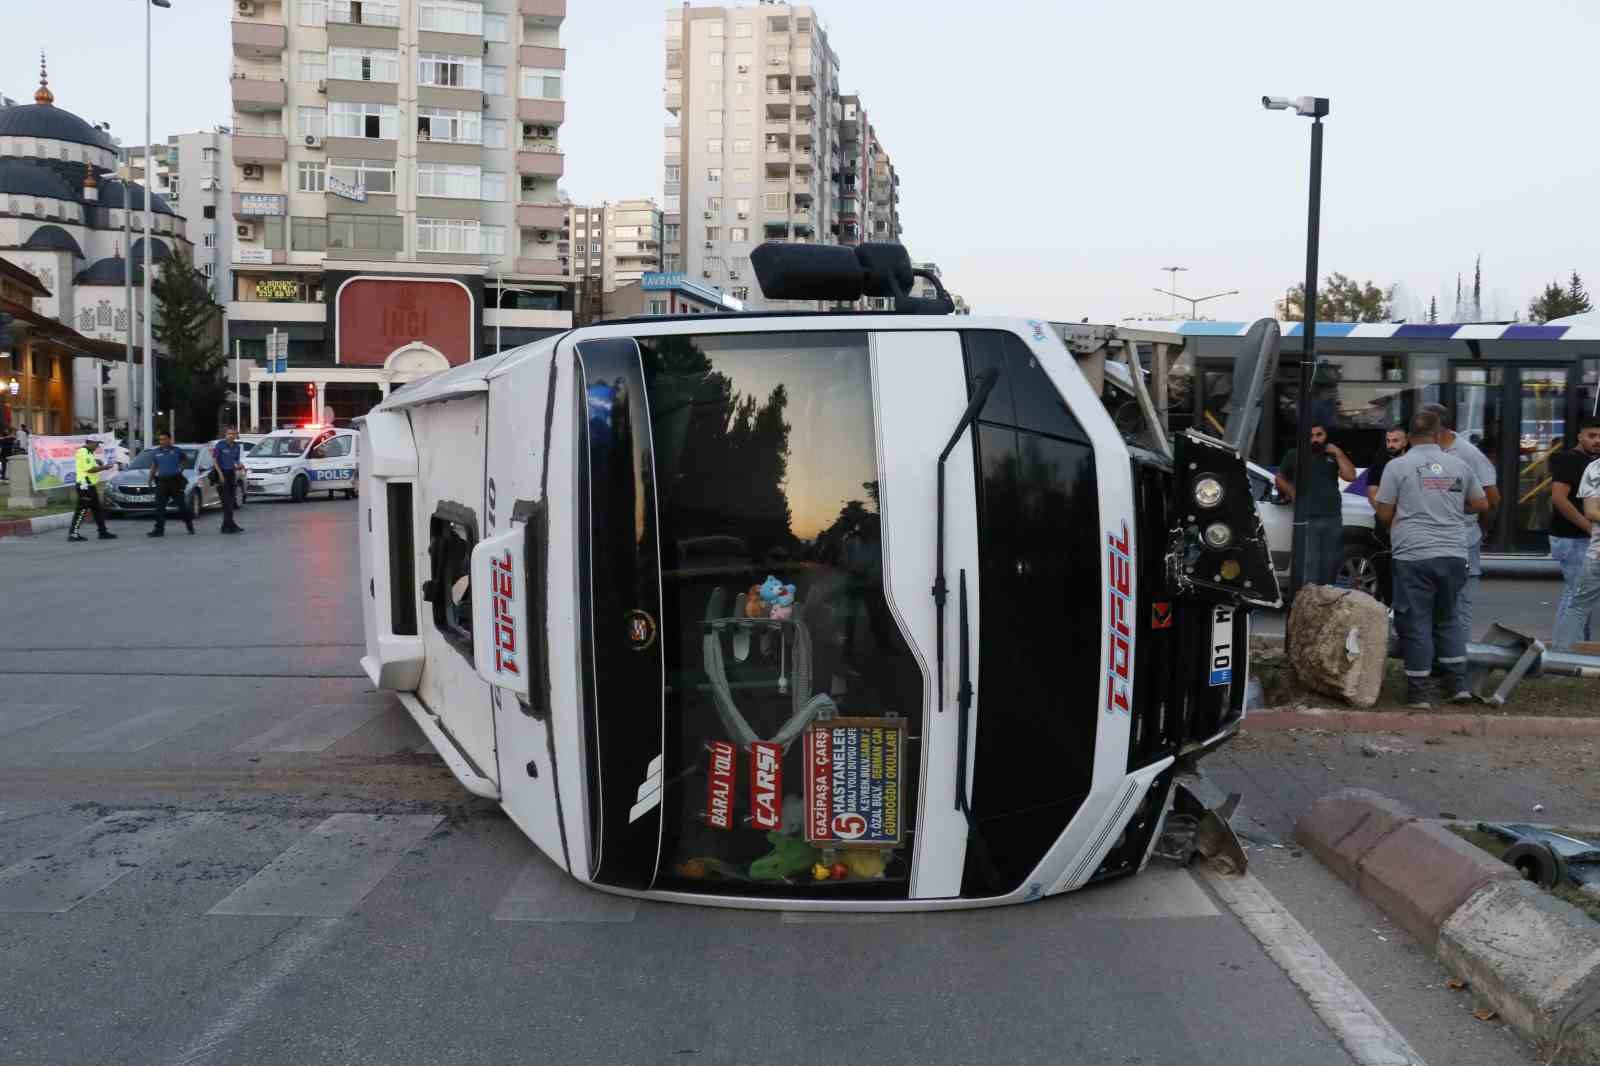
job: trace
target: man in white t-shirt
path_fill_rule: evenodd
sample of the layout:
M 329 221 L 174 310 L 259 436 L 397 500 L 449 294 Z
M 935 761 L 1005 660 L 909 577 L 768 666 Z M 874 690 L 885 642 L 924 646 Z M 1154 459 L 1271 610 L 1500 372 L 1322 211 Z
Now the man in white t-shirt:
M 1570 650 L 1584 639 L 1586 625 L 1591 613 L 1600 601 L 1600 458 L 1586 466 L 1575 495 L 1579 506 L 1592 527 L 1583 565 L 1578 577 L 1569 608 L 1559 619 L 1554 638 L 1555 650 Z

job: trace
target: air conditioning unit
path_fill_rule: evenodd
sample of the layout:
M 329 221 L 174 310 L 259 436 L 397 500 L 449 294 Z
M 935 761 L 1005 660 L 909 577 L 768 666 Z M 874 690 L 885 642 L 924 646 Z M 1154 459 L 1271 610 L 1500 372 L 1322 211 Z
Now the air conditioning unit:
M 739 271 L 735 270 L 729 271 L 729 278 L 733 280 L 739 279 L 740 275 Z
M 704 247 L 708 249 L 714 249 L 716 246 L 715 242 L 709 240 L 705 242 Z
M 324 78 L 317 82 L 317 93 L 326 94 L 327 90 L 327 82 Z
M 548 137 L 552 136 L 554 132 L 553 127 L 542 125 L 535 127 L 535 134 L 539 137 Z
M 748 219 L 748 212 L 741 211 L 737 213 L 737 218 L 742 219 Z
M 238 224 L 236 227 L 236 237 L 243 239 L 251 239 L 254 235 L 254 227 L 250 224 Z
M 244 164 L 242 168 L 243 177 L 247 180 L 260 180 L 263 176 L 263 167 L 258 164 Z
M 714 212 L 708 210 L 703 213 L 703 217 L 708 220 L 713 219 L 715 216 Z
M 736 69 L 738 73 L 749 73 L 749 64 L 738 64 Z
M 702 277 L 708 279 L 713 276 L 712 272 L 708 269 L 702 271 Z
M 254 0 L 238 0 L 236 7 L 237 12 L 239 16 L 248 17 L 253 17 L 257 11 Z
M 553 238 L 553 233 L 549 230 L 540 230 L 537 234 L 537 240 L 541 243 L 549 243 Z
M 323 146 L 323 137 L 313 134 L 306 134 L 303 139 L 304 146 L 311 149 L 321 149 Z

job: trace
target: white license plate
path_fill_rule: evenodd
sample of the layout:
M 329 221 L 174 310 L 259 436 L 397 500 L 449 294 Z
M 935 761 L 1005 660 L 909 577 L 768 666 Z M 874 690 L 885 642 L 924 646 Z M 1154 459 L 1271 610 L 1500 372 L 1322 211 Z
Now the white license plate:
M 1217 606 L 1212 609 L 1213 620 L 1209 656 L 1209 685 L 1218 686 L 1232 683 L 1233 608 L 1226 606 Z

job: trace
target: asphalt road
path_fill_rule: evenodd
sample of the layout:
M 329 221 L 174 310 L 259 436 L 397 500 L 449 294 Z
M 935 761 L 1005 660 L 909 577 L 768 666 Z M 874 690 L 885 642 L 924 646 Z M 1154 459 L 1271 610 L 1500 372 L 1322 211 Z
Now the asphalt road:
M 1554 623 L 1555 605 L 1562 591 L 1559 576 L 1530 578 L 1487 576 L 1481 579 L 1474 607 L 1473 632 L 1474 638 L 1481 638 L 1490 624 L 1497 622 L 1545 641 L 1551 640 Z M 1253 620 L 1253 631 L 1264 634 L 1283 634 L 1284 612 L 1260 612 Z
M 564 1063 L 1166 1063 L 1346 1066 L 1353 1060 L 1237 918 L 1189 871 L 1155 866 L 1140 878 L 1018 908 L 904 917 L 771 914 L 636 903 L 590 892 L 562 879 L 493 806 L 461 791 L 391 696 L 373 691 L 356 666 L 361 642 L 354 533 L 358 503 L 253 504 L 240 515 L 245 537 L 219 537 L 213 512 L 196 535 L 146 539 L 144 522 L 116 521 L 119 541 L 69 544 L 59 535 L 0 543 L 0 602 L 5 603 L 0 683 L 0 1062 L 85 1064 L 553 1062 Z M 1361 986 L 1382 1011 L 1393 1003 L 1414 1046 L 1435 1064 L 1477 1062 L 1441 1036 L 1440 1007 L 1398 995 L 1382 969 Z M 1361 904 L 1321 882 L 1295 905 L 1326 914 Z M 1417 952 L 1401 972 L 1407 985 L 1443 979 Z M 1507 1041 L 1482 1062 L 1533 1061 Z

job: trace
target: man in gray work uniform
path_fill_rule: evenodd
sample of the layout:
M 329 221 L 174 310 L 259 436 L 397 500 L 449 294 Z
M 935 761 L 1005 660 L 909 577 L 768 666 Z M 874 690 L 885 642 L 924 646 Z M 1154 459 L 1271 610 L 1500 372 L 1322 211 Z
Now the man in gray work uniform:
M 1431 680 L 1435 667 L 1452 702 L 1468 702 L 1472 697 L 1466 686 L 1466 645 L 1457 617 L 1458 600 L 1467 578 L 1468 536 L 1463 515 L 1484 513 L 1489 503 L 1479 479 L 1466 462 L 1441 450 L 1438 443 L 1441 423 L 1437 414 L 1424 409 L 1411 419 L 1411 451 L 1387 464 L 1374 503 L 1378 518 L 1390 526 L 1393 549 L 1395 620 L 1405 664 L 1407 707 L 1428 710 L 1439 697 Z
M 1500 505 L 1501 500 L 1494 464 L 1471 442 L 1454 431 L 1452 417 L 1442 404 L 1428 404 L 1422 410 L 1436 413 L 1440 420 L 1439 447 L 1445 454 L 1454 456 L 1464 461 L 1479 479 L 1488 501 L 1488 510 L 1482 514 L 1463 514 L 1468 536 L 1468 572 L 1466 582 L 1458 599 L 1457 621 L 1462 631 L 1462 643 L 1470 643 L 1473 638 L 1472 613 L 1481 572 L 1481 547 L 1484 529 Z

